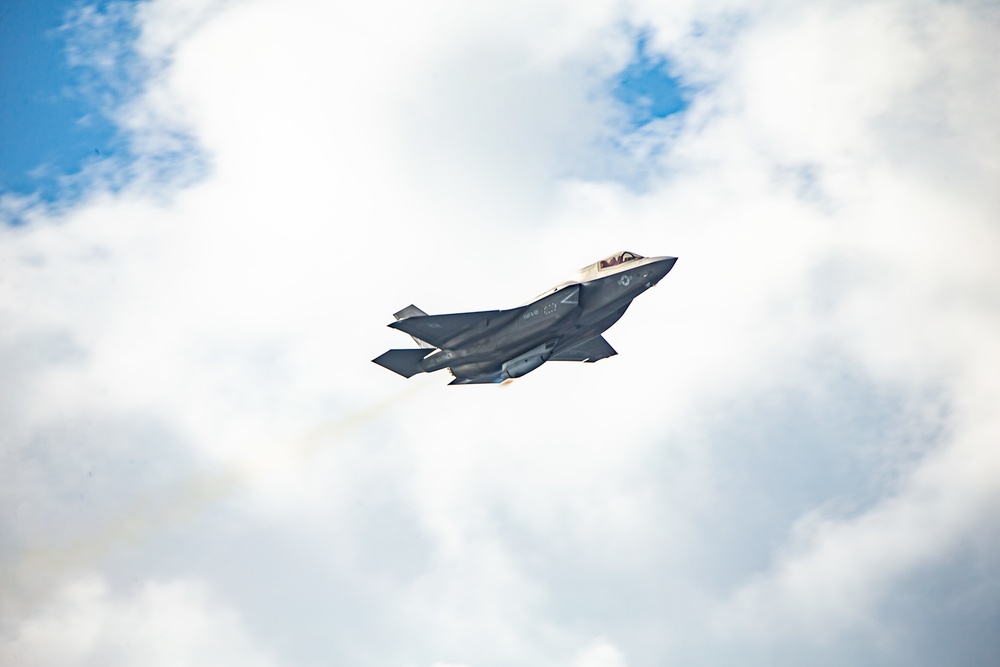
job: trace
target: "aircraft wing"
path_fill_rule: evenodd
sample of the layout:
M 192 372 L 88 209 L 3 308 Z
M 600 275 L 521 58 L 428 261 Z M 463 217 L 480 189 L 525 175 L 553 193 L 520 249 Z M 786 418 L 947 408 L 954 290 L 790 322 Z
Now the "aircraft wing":
M 389 324 L 390 327 L 401 330 L 436 347 L 443 348 L 450 341 L 461 335 L 480 329 L 484 331 L 490 327 L 491 322 L 496 321 L 504 311 L 494 310 L 488 311 L 407 317 Z
M 552 361 L 581 361 L 591 363 L 617 354 L 613 347 L 600 335 L 588 340 L 577 343 L 568 348 L 556 352 L 549 360 Z

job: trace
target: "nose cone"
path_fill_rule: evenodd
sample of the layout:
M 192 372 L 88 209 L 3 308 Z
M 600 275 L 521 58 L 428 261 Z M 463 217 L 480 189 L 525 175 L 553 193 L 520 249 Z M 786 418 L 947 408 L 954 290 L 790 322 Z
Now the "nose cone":
M 677 260 L 677 257 L 657 257 L 651 265 L 654 270 L 654 284 L 658 282 L 672 269 Z

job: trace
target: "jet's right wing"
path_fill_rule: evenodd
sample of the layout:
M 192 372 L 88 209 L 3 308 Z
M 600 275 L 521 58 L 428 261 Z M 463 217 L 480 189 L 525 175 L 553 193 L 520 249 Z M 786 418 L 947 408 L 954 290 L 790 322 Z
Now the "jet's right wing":
M 405 332 L 438 348 L 443 348 L 451 341 L 464 334 L 479 330 L 486 331 L 505 311 L 494 310 L 475 312 L 420 316 L 410 316 L 387 325 Z
M 617 354 L 613 347 L 600 335 L 588 340 L 575 344 L 568 348 L 556 352 L 549 360 L 552 361 L 581 361 L 591 363 Z

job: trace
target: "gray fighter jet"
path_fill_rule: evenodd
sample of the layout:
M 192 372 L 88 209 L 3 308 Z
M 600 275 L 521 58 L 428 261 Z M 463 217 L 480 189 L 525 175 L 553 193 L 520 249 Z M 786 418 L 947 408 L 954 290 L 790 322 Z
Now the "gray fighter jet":
M 548 361 L 577 361 L 590 363 L 618 354 L 601 334 L 621 318 L 634 298 L 660 281 L 674 266 L 676 257 L 645 257 L 629 252 L 620 252 L 582 269 L 569 280 L 560 284 L 523 306 L 511 309 L 436 315 L 429 315 L 412 305 L 394 314 L 396 321 L 387 326 L 409 333 L 420 347 L 416 349 L 391 349 L 372 361 L 407 378 L 416 374 L 448 368 L 455 378 L 450 384 L 498 383 L 525 375 Z

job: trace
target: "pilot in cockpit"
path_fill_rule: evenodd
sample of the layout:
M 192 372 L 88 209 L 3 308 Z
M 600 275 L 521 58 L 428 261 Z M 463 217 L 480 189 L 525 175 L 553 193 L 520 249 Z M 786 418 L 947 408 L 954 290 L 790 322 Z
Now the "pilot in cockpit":
M 642 258 L 642 256 L 626 251 L 617 254 L 604 259 L 599 262 L 599 269 L 605 269 L 613 267 L 626 262 Z

